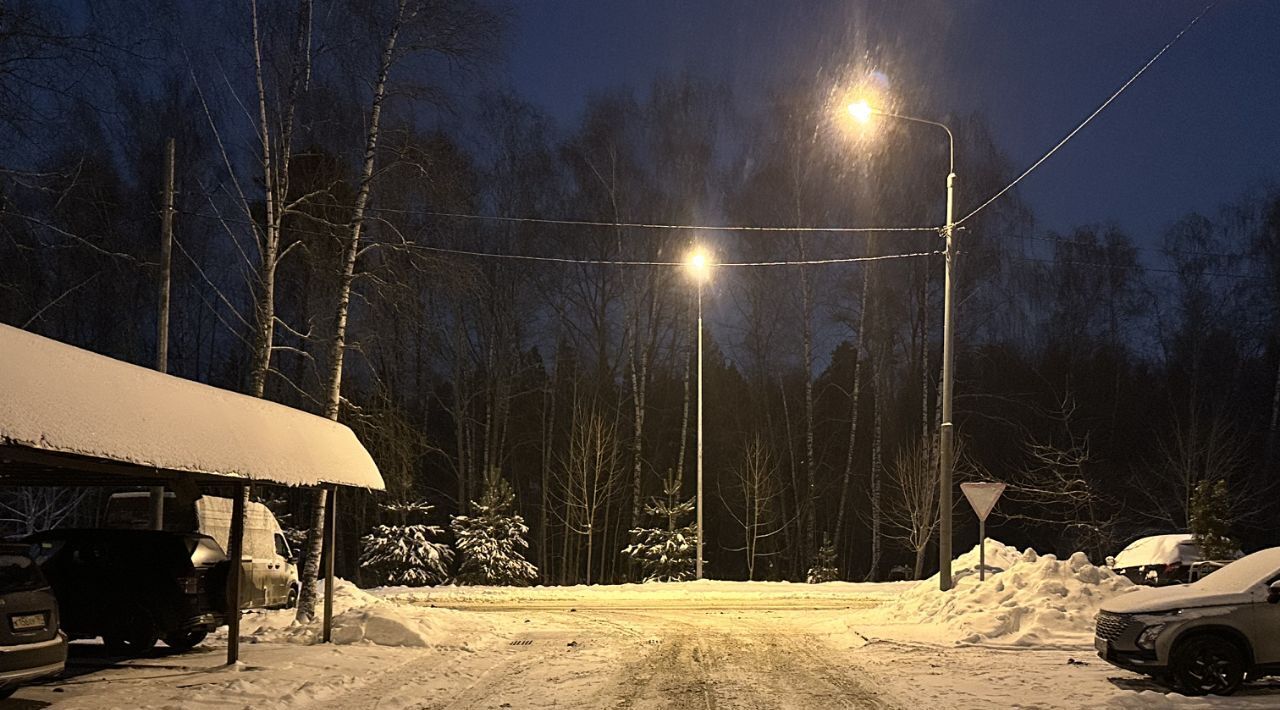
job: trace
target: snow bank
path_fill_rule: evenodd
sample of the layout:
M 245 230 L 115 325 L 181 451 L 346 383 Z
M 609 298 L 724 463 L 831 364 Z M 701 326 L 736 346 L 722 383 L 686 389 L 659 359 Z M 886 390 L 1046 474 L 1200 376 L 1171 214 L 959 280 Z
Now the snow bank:
M 1021 553 L 1010 546 L 988 539 L 986 564 L 1004 569 L 980 582 L 977 572 L 979 550 L 977 546 L 954 560 L 954 587 L 948 592 L 939 591 L 937 575 L 914 587 L 895 600 L 875 610 L 876 616 L 935 626 L 949 640 L 960 643 L 994 643 L 1019 646 L 1085 641 L 1092 635 L 1095 616 L 1103 600 L 1134 587 L 1129 580 L 1104 567 L 1094 566 L 1083 552 L 1076 552 L 1065 561 L 1027 549 Z
M 394 603 L 371 594 L 340 578 L 335 585 L 332 641 L 337 644 L 364 643 L 385 646 L 408 647 L 465 647 L 477 638 L 477 632 L 487 628 L 487 622 L 471 613 Z M 242 622 L 242 640 L 249 643 L 265 642 L 311 644 L 319 642 L 322 632 L 322 624 L 319 618 L 305 624 L 295 623 L 293 610 L 275 610 L 245 616 Z M 317 605 L 317 611 L 323 606 L 323 595 Z

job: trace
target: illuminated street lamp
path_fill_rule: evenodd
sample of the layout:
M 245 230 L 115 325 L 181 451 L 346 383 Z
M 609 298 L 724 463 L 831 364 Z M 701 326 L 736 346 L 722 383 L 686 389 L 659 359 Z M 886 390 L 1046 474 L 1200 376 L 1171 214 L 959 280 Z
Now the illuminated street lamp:
M 703 349 L 702 297 L 704 285 L 710 278 L 712 263 L 709 255 L 701 246 L 695 246 L 686 258 L 685 265 L 688 272 L 697 285 L 697 425 L 696 448 L 696 476 L 697 480 L 696 503 L 696 545 L 695 578 L 699 580 L 703 578 L 703 552 L 704 538 L 703 515 Z
M 946 182 L 946 220 L 943 233 L 945 240 L 945 265 L 943 367 L 941 390 L 941 421 L 939 437 L 940 456 L 939 485 L 939 540 L 940 588 L 944 591 L 951 589 L 952 529 L 952 481 L 954 453 L 952 411 L 954 368 L 953 329 L 954 254 L 953 243 L 954 221 L 953 215 L 955 174 L 954 169 L 954 136 L 945 124 L 929 120 L 887 112 L 874 108 L 865 99 L 849 103 L 847 108 L 851 116 L 860 123 L 868 123 L 873 115 L 877 115 L 940 128 L 946 132 L 949 143 L 949 169 Z

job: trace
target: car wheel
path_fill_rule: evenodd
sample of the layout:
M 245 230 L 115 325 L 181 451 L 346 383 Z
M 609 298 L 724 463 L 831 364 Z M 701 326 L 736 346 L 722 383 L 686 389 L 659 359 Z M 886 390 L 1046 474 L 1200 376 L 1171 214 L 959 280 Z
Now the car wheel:
M 205 640 L 208 634 L 207 630 L 200 629 L 196 630 L 182 631 L 168 634 L 164 637 L 165 643 L 172 649 L 180 651 L 186 651 L 193 648 Z
M 298 601 L 299 592 L 297 587 L 290 587 L 286 600 L 285 608 L 290 609 L 296 608 Z
M 104 636 L 103 641 L 109 651 L 115 655 L 130 656 L 138 656 L 146 653 L 153 649 L 158 639 L 156 632 L 149 626 L 136 627 L 123 634 L 118 635 L 114 634 Z
M 1205 635 L 1194 637 L 1178 644 L 1173 651 L 1171 659 L 1172 676 L 1179 690 L 1188 695 L 1230 695 L 1243 683 L 1246 667 L 1244 654 L 1236 644 L 1222 637 Z

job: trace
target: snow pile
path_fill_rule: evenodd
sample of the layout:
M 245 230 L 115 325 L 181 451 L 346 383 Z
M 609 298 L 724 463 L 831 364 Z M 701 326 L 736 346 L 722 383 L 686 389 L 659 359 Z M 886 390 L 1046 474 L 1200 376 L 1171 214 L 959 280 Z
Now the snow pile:
M 465 647 L 484 623 L 473 614 L 451 610 L 400 604 L 373 595 L 340 578 L 335 585 L 332 641 L 337 644 L 365 643 L 383 646 L 410 647 Z M 319 642 L 322 632 L 322 623 L 319 616 L 324 599 L 317 602 L 317 618 L 305 625 L 294 622 L 294 610 L 276 610 L 247 615 L 242 622 L 242 640 L 251 643 L 269 642 L 311 644 Z
M 921 583 L 877 611 L 877 615 L 940 627 L 953 639 L 961 643 L 991 642 L 1019 646 L 1030 646 L 1048 643 L 1085 641 L 1093 632 L 1094 619 L 1103 600 L 1134 587 L 1130 581 L 1106 568 L 1093 565 L 1084 553 L 1076 552 L 1064 561 L 1053 555 L 1039 555 L 1030 548 L 1020 554 L 1014 547 L 987 540 L 987 565 L 1002 568 L 1004 572 L 988 573 L 986 581 L 980 581 L 977 571 L 979 550 L 978 546 L 954 560 L 954 586 L 950 592 L 939 591 L 937 576 Z

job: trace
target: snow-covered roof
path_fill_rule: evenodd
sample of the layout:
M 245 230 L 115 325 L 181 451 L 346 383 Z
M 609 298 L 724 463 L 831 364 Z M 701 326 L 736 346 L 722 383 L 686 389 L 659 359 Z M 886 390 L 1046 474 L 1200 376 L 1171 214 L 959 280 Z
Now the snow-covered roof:
M 342 424 L 279 404 L 179 378 L 102 356 L 0 323 L 0 445 L 78 456 L 139 467 L 301 486 L 326 483 L 382 490 L 384 485 L 375 463 L 350 429 Z

